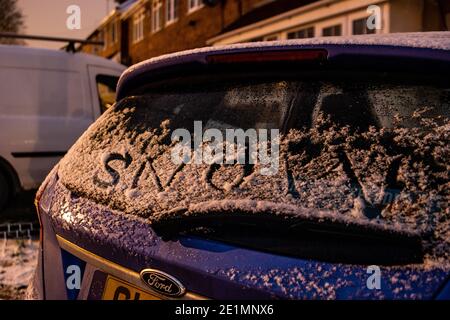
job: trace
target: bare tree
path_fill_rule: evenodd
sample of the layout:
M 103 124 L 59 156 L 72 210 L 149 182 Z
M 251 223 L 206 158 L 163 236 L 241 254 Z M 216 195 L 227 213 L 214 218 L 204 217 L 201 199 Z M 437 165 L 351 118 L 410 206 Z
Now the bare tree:
M 19 33 L 23 30 L 24 26 L 24 17 L 20 9 L 17 4 L 17 0 L 0 0 L 0 32 L 4 32 Z M 25 43 L 22 40 L 10 38 L 0 38 L 0 44 L 21 44 Z

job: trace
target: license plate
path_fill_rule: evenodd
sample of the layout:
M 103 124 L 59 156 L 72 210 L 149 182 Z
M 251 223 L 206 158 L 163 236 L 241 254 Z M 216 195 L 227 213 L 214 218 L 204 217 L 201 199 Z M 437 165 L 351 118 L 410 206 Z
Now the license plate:
M 108 275 L 102 299 L 105 300 L 161 300 L 160 298 L 137 287 L 129 283 L 116 278 Z

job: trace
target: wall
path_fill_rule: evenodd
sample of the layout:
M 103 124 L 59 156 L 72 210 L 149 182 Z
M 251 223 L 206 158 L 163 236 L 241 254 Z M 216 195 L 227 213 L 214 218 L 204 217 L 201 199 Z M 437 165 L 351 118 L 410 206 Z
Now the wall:
M 144 32 L 145 36 L 143 40 L 133 44 L 132 35 L 132 16 L 127 19 L 129 26 L 129 53 L 132 64 L 158 55 L 205 46 L 208 39 L 219 34 L 224 27 L 233 22 L 241 16 L 239 11 L 245 12 L 252 9 L 255 4 L 262 2 L 259 0 L 247 0 L 240 11 L 239 2 L 239 0 L 229 0 L 225 2 L 225 5 L 219 4 L 213 7 L 205 6 L 193 12 L 188 13 L 188 0 L 180 0 L 177 20 L 167 26 L 164 21 L 162 29 L 154 33 L 151 30 L 151 0 L 145 4 L 146 12 L 144 27 Z M 165 16 L 165 9 L 166 1 L 163 1 L 163 12 Z
M 417 32 L 422 31 L 422 22 L 423 16 L 424 0 L 392 0 L 390 3 L 390 32 L 394 33 L 397 32 Z

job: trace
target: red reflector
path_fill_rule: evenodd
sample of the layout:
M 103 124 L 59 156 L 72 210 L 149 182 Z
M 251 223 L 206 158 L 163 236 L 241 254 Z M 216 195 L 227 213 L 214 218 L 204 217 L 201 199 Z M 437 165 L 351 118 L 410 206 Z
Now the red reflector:
M 244 53 L 230 53 L 210 55 L 206 57 L 207 63 L 244 63 L 267 62 L 274 62 L 297 61 L 322 61 L 326 60 L 328 53 L 326 50 L 298 50 L 294 51 L 282 50 L 284 51 L 278 50 L 280 51 L 272 51 Z

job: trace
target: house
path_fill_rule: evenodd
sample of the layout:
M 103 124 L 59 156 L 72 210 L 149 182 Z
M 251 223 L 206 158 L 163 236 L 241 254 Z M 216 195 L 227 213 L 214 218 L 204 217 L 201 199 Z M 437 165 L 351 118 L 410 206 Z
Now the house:
M 296 1 L 281 0 L 272 1 L 266 5 L 250 12 L 225 28 L 219 35 L 208 40 L 208 45 L 221 45 L 241 42 L 271 40 L 281 40 L 299 38 L 308 38 L 324 36 L 344 36 L 373 33 L 386 33 L 432 31 L 446 31 L 450 25 L 450 2 L 443 0 L 347 0 Z M 378 19 L 380 23 L 376 26 L 372 25 L 368 26 L 368 20 L 371 16 Z
M 100 24 L 87 39 L 103 41 L 104 45 L 83 45 L 79 50 L 99 55 L 129 65 L 163 54 L 211 45 L 218 45 L 251 41 L 265 41 L 286 39 L 359 34 L 447 30 L 450 23 L 450 1 L 444 0 L 126 0 L 121 2 Z M 368 25 L 368 17 L 373 23 Z
M 207 45 L 207 40 L 218 35 L 229 25 L 250 11 L 267 2 L 267 0 L 127 0 L 120 3 L 100 24 L 89 36 L 89 40 L 103 41 L 105 45 L 83 45 L 77 50 L 116 60 L 126 65 L 130 65 L 149 58 L 167 53 L 205 46 Z
M 122 41 L 122 15 L 139 1 L 137 0 L 127 0 L 120 3 L 112 12 L 101 21 L 99 25 L 87 38 L 88 40 L 99 41 L 103 41 L 103 46 L 87 44 L 80 46 L 77 50 L 84 52 L 97 55 L 122 63 L 122 50 L 123 46 Z
M 162 54 L 206 46 L 207 40 L 218 35 L 228 26 L 267 0 L 139 0 L 122 15 L 122 31 L 127 34 L 127 39 L 124 39 L 122 51 L 123 61 L 129 64 L 135 63 Z

